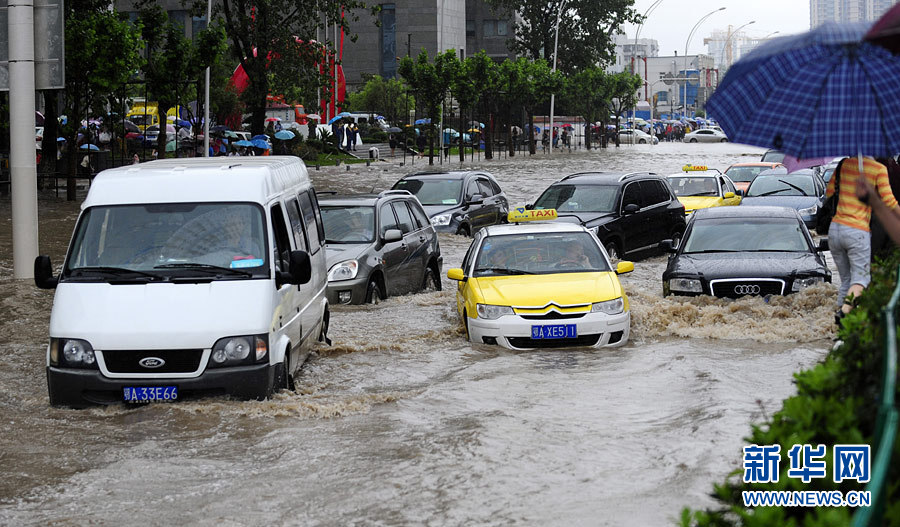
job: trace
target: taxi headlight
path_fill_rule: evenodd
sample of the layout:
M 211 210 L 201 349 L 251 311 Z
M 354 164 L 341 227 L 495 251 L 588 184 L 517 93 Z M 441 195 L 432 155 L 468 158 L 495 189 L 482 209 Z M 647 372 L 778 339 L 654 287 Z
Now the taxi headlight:
M 440 214 L 442 215 L 437 215 L 431 218 L 431 224 L 434 226 L 446 226 L 450 224 L 451 220 L 451 214 Z
M 614 299 L 597 303 L 593 303 L 591 307 L 591 313 L 603 313 L 611 315 L 619 314 L 624 311 L 624 301 L 622 297 L 619 297 Z
M 814 215 L 817 213 L 818 209 L 817 205 L 813 204 L 811 207 L 800 209 L 798 209 L 798 213 L 801 215 Z
M 513 309 L 509 306 L 492 305 L 482 304 L 477 304 L 476 309 L 478 318 L 489 320 L 493 320 L 505 315 L 510 315 L 514 314 Z
M 348 280 L 356 278 L 358 271 L 358 262 L 355 260 L 347 260 L 332 266 L 328 273 L 328 281 L 337 281 Z
M 816 277 L 800 278 L 794 279 L 792 286 L 792 292 L 797 292 L 801 290 L 815 285 L 824 282 L 824 278 L 820 276 L 814 276 Z
M 669 287 L 670 291 L 697 293 L 702 293 L 702 286 L 699 279 L 683 278 L 673 278 L 669 280 Z

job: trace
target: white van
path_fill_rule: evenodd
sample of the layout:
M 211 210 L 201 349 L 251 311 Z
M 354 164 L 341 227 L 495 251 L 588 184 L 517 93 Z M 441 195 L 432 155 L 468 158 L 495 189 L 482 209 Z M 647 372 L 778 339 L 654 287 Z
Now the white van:
M 80 214 L 60 276 L 54 278 L 49 257 L 40 255 L 35 262 L 35 283 L 42 288 L 56 288 L 50 323 L 50 341 L 46 358 L 50 404 L 79 407 L 95 404 L 170 401 L 191 396 L 226 394 L 240 398 L 265 398 L 276 390 L 292 387 L 292 376 L 303 365 L 315 340 L 327 341 L 329 310 L 325 294 L 327 280 L 323 226 L 316 197 L 302 160 L 287 156 L 167 159 L 103 171 L 94 179 Z

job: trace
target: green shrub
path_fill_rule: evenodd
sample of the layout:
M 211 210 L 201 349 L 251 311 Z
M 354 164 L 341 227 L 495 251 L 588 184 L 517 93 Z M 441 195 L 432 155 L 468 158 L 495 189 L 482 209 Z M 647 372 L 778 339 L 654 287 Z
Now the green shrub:
M 388 135 L 386 132 L 372 128 L 369 135 L 363 138 L 368 143 L 386 143 L 388 140 Z

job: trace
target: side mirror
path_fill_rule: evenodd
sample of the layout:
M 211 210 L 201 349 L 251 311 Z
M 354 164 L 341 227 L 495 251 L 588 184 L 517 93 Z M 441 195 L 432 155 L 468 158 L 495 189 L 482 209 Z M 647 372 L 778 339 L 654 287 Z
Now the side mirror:
M 534 205 L 531 203 L 529 203 L 525 205 L 525 209 L 528 210 L 534 209 L 533 208 Z
M 817 248 L 816 246 L 816 251 L 819 252 L 829 251 L 829 246 L 828 239 L 826 238 L 821 238 L 823 239 L 820 239 Z
M 730 192 L 726 192 L 723 196 L 724 199 L 727 199 L 734 198 L 736 193 L 728 191 Z
M 394 242 L 402 240 L 403 236 L 401 229 L 389 229 L 384 232 L 383 238 L 386 243 Z
M 448 279 L 458 281 L 465 281 L 466 279 L 463 269 L 459 268 L 452 268 L 448 270 L 447 275 Z
M 58 282 L 58 278 L 53 277 L 51 261 L 49 257 L 50 256 L 43 255 L 36 257 L 34 264 L 34 279 L 37 287 L 43 289 L 53 289 L 57 287 Z
M 616 274 L 620 275 L 634 271 L 634 266 L 633 262 L 629 261 L 619 261 L 616 267 Z
M 626 214 L 632 214 L 638 212 L 640 208 L 639 205 L 635 204 L 632 203 L 627 205 L 626 204 L 622 211 Z
M 475 205 L 483 203 L 485 197 L 481 194 L 475 194 L 469 199 L 467 203 L 471 205 Z
M 736 195 L 739 196 L 743 197 L 746 191 L 739 189 L 736 190 Z
M 677 251 L 677 247 L 675 245 L 674 240 L 670 239 L 666 239 L 659 242 L 658 246 L 662 251 L 673 254 Z
M 291 277 L 290 283 L 298 285 L 306 284 L 310 281 L 312 272 L 310 257 L 308 253 L 304 251 L 291 251 L 289 269 Z

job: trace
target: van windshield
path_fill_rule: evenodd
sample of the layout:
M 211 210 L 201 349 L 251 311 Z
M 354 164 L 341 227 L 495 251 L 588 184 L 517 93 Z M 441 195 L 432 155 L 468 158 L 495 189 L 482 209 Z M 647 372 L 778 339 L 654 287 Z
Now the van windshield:
M 107 279 L 112 275 L 118 280 L 137 280 L 205 277 L 214 279 L 267 278 L 269 273 L 264 217 L 260 206 L 252 203 L 174 203 L 98 206 L 87 209 L 79 220 L 62 276 L 63 279 Z

